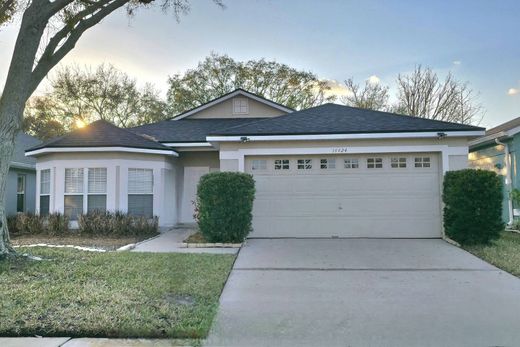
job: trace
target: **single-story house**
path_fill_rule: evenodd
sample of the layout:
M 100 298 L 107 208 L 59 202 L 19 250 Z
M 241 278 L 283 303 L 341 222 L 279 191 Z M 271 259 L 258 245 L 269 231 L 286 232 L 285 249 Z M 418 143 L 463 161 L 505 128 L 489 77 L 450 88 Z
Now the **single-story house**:
M 147 216 L 158 215 L 161 226 L 170 226 L 180 223 L 193 223 L 194 206 L 197 184 L 201 176 L 212 171 L 238 171 L 252 174 L 256 182 L 256 195 L 253 214 L 253 237 L 442 237 L 441 190 L 443 172 L 467 168 L 468 141 L 484 134 L 484 128 L 343 106 L 330 103 L 299 111 L 294 110 L 244 90 L 239 89 L 167 120 L 129 129 L 121 129 L 104 121 L 97 121 L 84 128 L 30 149 L 25 154 L 37 158 L 37 210 L 41 213 L 52 211 L 63 212 L 75 220 L 79 214 L 96 209 L 118 210 Z
M 520 173 L 517 169 L 517 164 L 520 163 L 520 117 L 519 117 L 490 129 L 486 131 L 485 135 L 479 138 L 470 141 L 469 166 L 473 168 L 477 168 L 495 171 L 504 178 L 503 215 L 503 221 L 508 224 L 512 224 L 514 217 L 520 215 L 520 211 L 513 208 L 513 204 L 510 192 L 514 189 L 520 189 Z
M 25 156 L 25 150 L 40 144 L 39 140 L 29 135 L 20 132 L 15 139 L 15 146 L 13 156 L 10 164 L 7 178 L 6 195 L 6 214 L 9 216 L 18 213 L 35 213 L 36 181 L 36 159 L 34 158 Z

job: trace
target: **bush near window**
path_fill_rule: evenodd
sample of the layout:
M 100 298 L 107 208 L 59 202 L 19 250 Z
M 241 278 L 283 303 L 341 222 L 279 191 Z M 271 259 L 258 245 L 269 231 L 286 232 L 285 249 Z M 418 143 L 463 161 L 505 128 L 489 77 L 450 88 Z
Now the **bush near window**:
M 503 230 L 504 225 L 501 219 L 502 211 L 502 182 L 500 178 L 495 172 L 482 170 L 465 169 L 463 170 L 447 172 L 444 178 L 443 197 L 444 205 L 444 228 L 447 236 L 463 245 L 486 244 L 495 239 L 499 238 L 499 233 Z
M 251 230 L 252 214 L 253 202 L 255 194 L 255 185 L 253 177 L 249 174 L 234 172 L 216 172 L 203 175 L 198 183 L 196 208 L 198 224 L 199 228 L 205 239 L 211 242 L 242 242 L 247 236 Z
M 144 217 L 128 215 L 122 212 L 91 212 L 91 213 L 80 215 L 78 221 L 79 233 L 87 235 L 120 236 L 154 235 L 158 233 L 158 217 L 154 217 L 151 219 Z
M 21 213 L 14 215 L 7 217 L 9 231 L 11 235 L 34 235 L 38 234 L 45 235 L 63 235 L 69 231 L 69 218 L 60 213 L 53 213 L 46 216 L 37 215 L 29 213 Z

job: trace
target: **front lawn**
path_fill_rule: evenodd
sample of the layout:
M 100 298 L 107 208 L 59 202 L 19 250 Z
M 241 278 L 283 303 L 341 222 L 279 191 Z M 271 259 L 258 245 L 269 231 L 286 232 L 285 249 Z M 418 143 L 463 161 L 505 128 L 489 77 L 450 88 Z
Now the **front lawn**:
M 23 259 L 0 261 L 0 336 L 31 336 L 35 335 L 79 337 L 89 336 L 97 337 L 202 338 L 206 336 L 216 311 L 220 294 L 234 261 L 234 255 L 188 254 L 161 254 L 124 252 L 94 253 L 68 249 L 35 248 L 27 249 L 19 248 L 19 253 L 28 252 L 45 260 L 33 261 Z
M 520 278 L 520 234 L 508 231 L 501 232 L 500 238 L 489 245 L 485 246 L 481 245 L 475 246 L 466 246 L 463 248 L 486 261 Z

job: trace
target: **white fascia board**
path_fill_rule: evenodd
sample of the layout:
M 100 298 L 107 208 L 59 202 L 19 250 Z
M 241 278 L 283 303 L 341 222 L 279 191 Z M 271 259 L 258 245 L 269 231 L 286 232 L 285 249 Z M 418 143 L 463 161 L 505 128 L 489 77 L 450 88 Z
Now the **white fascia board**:
M 510 136 L 508 132 L 503 131 L 490 135 L 481 137 L 471 141 L 469 141 L 469 146 L 472 147 L 488 143 L 494 143 L 496 138 L 497 139 L 503 139 Z
M 241 95 L 250 98 L 254 100 L 285 112 L 290 113 L 295 111 L 291 109 L 280 105 L 252 94 L 246 92 L 241 90 L 238 90 L 234 92 L 222 97 L 216 99 L 206 104 L 200 106 L 185 113 L 180 116 L 173 118 L 172 121 L 183 119 L 203 110 L 234 97 Z
M 187 142 L 180 142 L 176 143 L 163 143 L 161 144 L 170 147 L 213 147 L 210 143 L 206 142 L 196 142 L 191 143 Z
M 10 164 L 10 168 L 25 169 L 34 170 L 36 169 L 36 165 L 12 161 Z
M 205 139 L 209 142 L 243 142 L 243 138 L 246 137 L 248 141 L 291 141 L 314 140 L 337 140 L 360 139 L 381 139 L 404 138 L 434 138 L 439 137 L 439 133 L 443 133 L 450 137 L 468 137 L 481 136 L 485 134 L 485 131 L 456 131 L 452 132 L 446 131 L 444 132 L 419 132 L 389 133 L 371 133 L 349 134 L 328 134 L 306 135 L 276 135 L 254 136 L 209 136 Z
M 25 156 L 35 156 L 43 154 L 54 153 L 63 153 L 86 152 L 121 152 L 134 153 L 157 154 L 177 156 L 179 154 L 172 150 L 143 149 L 139 148 L 123 147 L 60 147 L 54 148 L 50 147 L 48 148 L 44 148 L 31 151 L 25 153 Z

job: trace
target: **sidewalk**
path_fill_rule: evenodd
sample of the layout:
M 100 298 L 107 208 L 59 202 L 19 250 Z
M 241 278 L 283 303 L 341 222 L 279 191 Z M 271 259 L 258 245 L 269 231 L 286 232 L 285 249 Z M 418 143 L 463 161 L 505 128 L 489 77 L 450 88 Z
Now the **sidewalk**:
M 198 341 L 192 340 L 164 339 L 118 339 L 96 338 L 79 338 L 73 339 L 65 337 L 66 338 L 49 338 L 27 337 L 23 337 L 21 338 L 0 338 L 0 346 L 5 347 L 178 347 L 195 346 Z
M 182 243 L 188 236 L 194 232 L 193 228 L 188 227 L 184 228 L 173 228 L 163 232 L 156 237 L 138 244 L 131 252 L 143 252 L 166 253 L 200 253 L 223 254 L 235 254 L 238 252 L 238 248 L 190 248 L 182 247 Z

